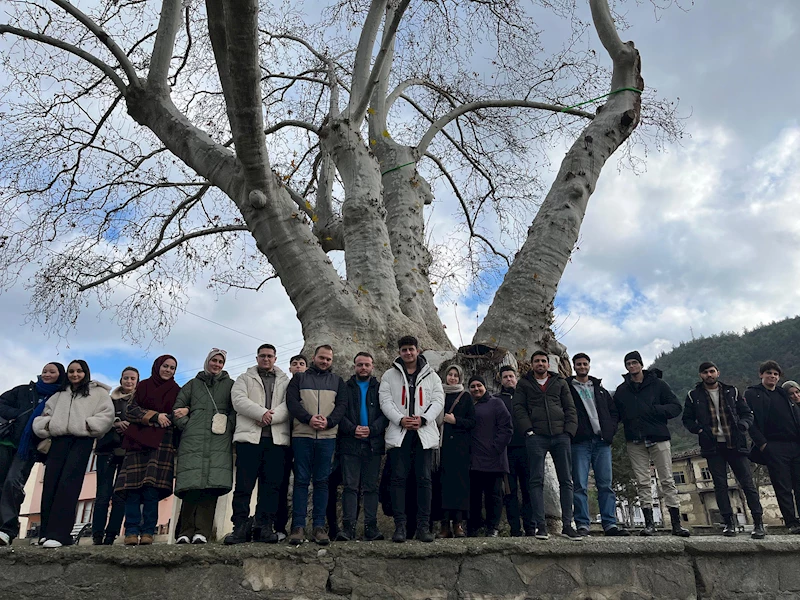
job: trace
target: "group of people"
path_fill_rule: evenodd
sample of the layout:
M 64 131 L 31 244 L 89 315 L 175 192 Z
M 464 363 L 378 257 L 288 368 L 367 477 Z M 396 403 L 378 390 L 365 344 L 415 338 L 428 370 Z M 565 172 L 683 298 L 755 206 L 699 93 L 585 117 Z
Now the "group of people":
M 708 361 L 699 366 L 700 381 L 682 405 L 657 370 L 645 370 L 638 351 L 625 356 L 626 379 L 612 395 L 590 372 L 590 357 L 582 352 L 573 357 L 574 376 L 564 378 L 551 371 L 547 353 L 533 352 L 530 369 L 521 379 L 511 365 L 499 370 L 500 393 L 492 395 L 480 374 L 467 378 L 458 364 L 444 368 L 444 382 L 421 354 L 417 339 L 407 335 L 398 341 L 398 357 L 378 381 L 370 352 L 358 352 L 347 382 L 332 371 L 333 349 L 328 344 L 317 347 L 310 362 L 302 354 L 291 358 L 289 375 L 276 366 L 276 347 L 262 343 L 253 365 L 233 381 L 225 370 L 226 351 L 213 347 L 199 373 L 181 388 L 174 380 L 178 360 L 168 354 L 157 358 L 144 381 L 135 367 L 126 367 L 115 390 L 93 380 L 85 360 L 46 364 L 35 382 L 13 388 L 0 397 L 0 545 L 9 545 L 19 532 L 19 513 L 28 477 L 36 461 L 45 461 L 39 544 L 51 548 L 69 544 L 83 478 L 92 450 L 97 456 L 97 492 L 91 533 L 95 544 L 112 544 L 124 522 L 125 545 L 152 545 L 157 525 L 159 501 L 174 493 L 182 502 L 175 535 L 177 543 L 204 544 L 210 538 L 218 498 L 232 490 L 232 532 L 223 540 L 227 545 L 255 541 L 329 544 L 331 530 L 339 541 L 357 540 L 356 524 L 363 509 L 363 540 L 384 539 L 377 522 L 382 472 L 389 491 L 383 510 L 394 517 L 393 541 L 402 542 L 414 535 L 421 542 L 478 535 L 497 537 L 504 504 L 511 534 L 548 539 L 543 493 L 546 454 L 552 455 L 559 485 L 563 537 L 577 541 L 589 534 L 588 473 L 593 469 L 604 535 L 630 535 L 616 520 L 616 500 L 612 485 L 611 443 L 621 421 L 646 523 L 640 535 L 655 535 L 650 464 L 654 462 L 674 536 L 691 535 L 681 524 L 678 495 L 672 473 L 668 420 L 683 414 L 684 426 L 698 435 L 702 454 L 707 458 L 727 536 L 737 534 L 727 488 L 728 464 L 744 490 L 754 521 L 753 538 L 764 538 L 763 513 L 750 470 L 749 458 L 766 463 L 787 528 L 800 534 L 800 385 L 789 381 L 778 387 L 782 369 L 772 360 L 760 365 L 761 382 L 744 393 L 719 381 L 719 369 Z M 336 522 L 336 489 L 328 489 L 334 462 L 342 479 L 341 526 Z M 309 488 L 313 489 L 310 533 L 306 534 Z M 288 493 L 290 473 L 294 474 L 290 528 Z M 251 515 L 251 498 L 257 485 L 257 502 Z M 327 509 L 333 497 L 334 517 Z

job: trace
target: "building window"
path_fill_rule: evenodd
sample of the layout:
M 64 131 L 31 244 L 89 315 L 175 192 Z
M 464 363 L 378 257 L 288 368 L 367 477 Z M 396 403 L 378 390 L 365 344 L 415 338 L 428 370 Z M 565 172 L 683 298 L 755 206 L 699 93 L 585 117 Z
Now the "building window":
M 712 477 L 710 471 L 707 467 L 701 467 L 701 478 L 706 481 L 708 481 L 712 479 Z
M 76 517 L 76 523 L 91 523 L 93 515 L 94 501 L 93 499 L 80 501 L 77 506 Z
M 90 457 L 89 462 L 88 462 L 86 471 L 87 473 L 96 472 L 97 468 L 97 457 L 95 453 L 93 452 Z
M 684 472 L 680 471 L 678 471 L 673 473 L 673 477 L 676 484 L 685 484 L 686 480 Z

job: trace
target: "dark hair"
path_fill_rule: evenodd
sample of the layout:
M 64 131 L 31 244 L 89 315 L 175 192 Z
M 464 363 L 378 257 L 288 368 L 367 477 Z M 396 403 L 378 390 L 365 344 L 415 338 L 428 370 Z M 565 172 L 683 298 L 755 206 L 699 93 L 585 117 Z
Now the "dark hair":
M 409 335 L 401 337 L 398 341 L 398 349 L 407 346 L 413 346 L 419 348 L 418 338 Z
M 503 373 L 507 371 L 511 371 L 515 373 L 516 375 L 516 370 L 513 366 L 509 365 L 505 365 L 500 368 L 499 372 L 499 376 L 502 377 Z
M 783 373 L 781 368 L 777 362 L 773 360 L 767 360 L 760 365 L 759 370 L 759 374 L 761 375 L 768 370 L 773 370 L 777 371 L 779 375 L 782 375 Z
M 137 375 L 137 380 L 140 379 L 140 374 L 137 368 L 136 368 L 132 366 L 126 366 L 121 372 L 121 377 L 127 371 L 132 371 L 136 373 Z M 120 377 L 120 384 L 122 383 L 122 379 Z
M 361 351 L 356 354 L 353 360 L 354 364 L 356 362 L 357 358 L 361 356 L 370 358 L 374 363 L 374 358 L 370 353 L 365 351 Z
M 539 356 L 545 356 L 548 360 L 548 364 L 549 362 L 549 357 L 547 353 L 545 351 L 541 350 L 537 350 L 532 353 L 531 357 L 531 361 L 533 361 L 534 357 Z
M 704 361 L 699 365 L 698 369 L 698 373 L 701 373 L 710 368 L 714 368 L 718 370 L 718 368 L 716 364 L 710 361 Z
M 265 343 L 258 347 L 257 352 L 258 353 L 263 349 L 271 349 L 277 356 L 277 351 L 275 347 L 271 344 Z
M 292 356 L 290 360 L 290 363 L 295 361 L 297 360 L 301 360 L 305 362 L 307 366 L 308 364 L 308 360 L 304 355 L 300 354 L 294 356 Z
M 573 365 L 578 359 L 584 359 L 588 362 L 592 362 L 589 356 L 585 353 L 581 352 L 575 354 L 572 358 Z
M 333 354 L 333 349 L 330 345 L 326 344 L 323 344 L 315 348 L 314 355 L 315 357 L 321 349 L 325 349 L 330 350 Z
M 73 396 L 81 395 L 84 396 L 89 396 L 90 390 L 89 385 L 91 380 L 91 376 L 88 364 L 82 359 L 71 360 L 68 364 L 67 371 L 72 364 L 78 364 L 82 369 L 84 373 L 84 378 L 78 385 L 77 389 L 73 390 Z M 62 387 L 62 391 L 69 389 L 71 389 L 71 382 L 67 379 Z

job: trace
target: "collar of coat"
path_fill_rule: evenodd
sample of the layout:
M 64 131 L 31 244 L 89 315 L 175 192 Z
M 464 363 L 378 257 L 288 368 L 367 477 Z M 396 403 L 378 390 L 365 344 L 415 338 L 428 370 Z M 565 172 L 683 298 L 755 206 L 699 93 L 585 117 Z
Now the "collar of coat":
M 258 372 L 258 367 L 259 366 L 255 365 L 248 368 L 245 372 L 246 375 L 260 382 L 261 380 L 260 374 Z M 272 368 L 276 378 L 276 383 L 284 379 L 288 379 L 288 377 L 279 367 L 275 366 Z
M 423 376 L 428 375 L 432 370 L 424 356 L 419 355 L 417 359 L 417 369 L 416 373 L 418 381 Z M 393 362 L 393 366 L 400 371 L 403 376 L 404 380 L 407 380 L 407 372 L 402 358 L 398 356 Z
M 555 381 L 559 379 L 563 379 L 560 374 L 555 373 L 548 371 L 548 378 L 545 384 L 545 390 L 549 388 L 553 383 Z M 541 389 L 537 380 L 535 374 L 532 369 L 525 374 L 524 378 L 527 378 L 532 385 L 536 386 L 536 388 Z
M 662 379 L 663 374 L 661 370 L 657 369 L 645 369 L 642 371 L 643 375 L 643 380 L 641 383 L 642 387 L 652 384 L 658 379 Z M 630 372 L 622 375 L 626 383 L 632 384 Z
M 596 387 L 601 387 L 602 385 L 602 380 L 599 378 L 594 377 L 590 375 L 588 376 L 589 382 L 590 382 Z M 571 384 L 577 379 L 576 376 L 571 376 L 567 378 L 567 382 Z
M 359 379 L 354 373 L 347 382 L 347 384 L 358 388 Z M 368 381 L 369 382 L 368 389 L 373 387 L 379 385 L 378 379 L 371 375 Z

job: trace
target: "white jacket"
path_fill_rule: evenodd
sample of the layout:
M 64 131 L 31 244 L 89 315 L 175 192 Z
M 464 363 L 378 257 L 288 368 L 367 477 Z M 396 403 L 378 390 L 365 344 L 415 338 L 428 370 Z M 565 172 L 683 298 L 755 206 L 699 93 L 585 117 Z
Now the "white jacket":
M 426 424 L 418 430 L 418 434 L 424 449 L 436 448 L 439 444 L 439 430 L 436 422 L 437 416 L 444 410 L 444 394 L 440 377 L 427 363 L 423 358 L 421 367 L 416 379 L 416 387 L 414 398 L 410 398 L 410 392 L 404 366 L 399 357 L 382 376 L 379 391 L 379 397 L 381 410 L 390 422 L 385 433 L 386 448 L 389 449 L 401 446 L 406 430 L 400 426 L 401 418 L 409 416 L 409 402 L 414 401 L 414 415 L 424 417 Z
M 88 437 L 99 438 L 106 434 L 111 428 L 115 417 L 115 409 L 109 393 L 111 389 L 108 385 L 92 380 L 89 385 L 90 396 L 73 396 L 70 388 L 52 395 L 47 401 L 42 415 L 34 419 L 32 429 L 35 435 L 40 438 L 58 437 L 68 435 L 79 437 Z
M 252 366 L 237 378 L 231 390 L 231 399 L 236 414 L 236 424 L 233 441 L 259 444 L 261 439 L 262 427 L 258 425 L 266 411 L 265 406 L 265 391 L 264 386 L 256 366 Z M 277 367 L 274 367 L 276 378 L 272 396 L 272 409 L 274 413 L 270 427 L 274 445 L 290 446 L 290 419 L 286 399 L 286 391 L 289 381 L 287 375 Z

